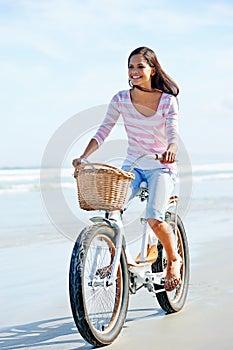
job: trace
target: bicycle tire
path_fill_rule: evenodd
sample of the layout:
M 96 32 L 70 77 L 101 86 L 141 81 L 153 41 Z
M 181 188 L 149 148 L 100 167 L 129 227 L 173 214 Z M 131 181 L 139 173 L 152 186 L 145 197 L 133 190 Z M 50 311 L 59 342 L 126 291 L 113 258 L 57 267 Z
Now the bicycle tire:
M 101 271 L 108 264 L 112 262 L 116 247 L 116 233 L 112 227 L 105 223 L 98 223 L 84 229 L 80 234 L 74 246 L 71 259 L 69 277 L 69 286 L 70 300 L 73 317 L 76 325 L 80 333 L 85 340 L 96 347 L 100 347 L 106 345 L 111 344 L 119 334 L 124 324 L 128 308 L 129 290 L 128 272 L 127 263 L 124 247 L 123 246 L 116 280 L 112 286 L 100 286 L 96 287 L 90 286 L 90 280 L 95 278 L 97 271 Z
M 168 313 L 173 313 L 181 310 L 185 303 L 187 296 L 189 285 L 190 266 L 189 251 L 188 243 L 186 234 L 184 226 L 181 218 L 177 215 L 177 232 L 176 247 L 177 251 L 182 258 L 181 275 L 181 281 L 174 291 L 168 292 L 167 291 L 156 294 L 157 299 L 162 309 Z M 158 257 L 156 261 L 152 266 L 152 272 L 162 272 L 166 267 L 166 255 L 161 242 L 158 242 Z M 165 221 L 171 226 L 174 233 L 175 221 L 175 213 L 166 212 Z

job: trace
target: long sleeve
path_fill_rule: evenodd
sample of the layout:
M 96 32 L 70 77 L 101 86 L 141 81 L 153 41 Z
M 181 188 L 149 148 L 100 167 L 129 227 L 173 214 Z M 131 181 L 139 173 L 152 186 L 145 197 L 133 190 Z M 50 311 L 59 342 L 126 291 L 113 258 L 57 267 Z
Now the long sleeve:
M 118 92 L 112 99 L 110 103 L 105 117 L 93 138 L 97 141 L 99 147 L 101 146 L 117 122 L 120 115 L 122 117 L 128 141 L 127 155 L 125 160 L 125 164 L 130 164 L 135 161 L 135 159 L 144 154 L 163 154 L 166 150 L 169 144 L 174 143 L 178 143 L 178 105 L 175 97 L 169 94 L 163 93 L 157 110 L 153 116 L 146 117 L 138 111 L 132 103 L 130 95 L 130 90 L 124 90 Z M 145 162 L 144 169 L 149 169 L 157 167 L 154 161 L 149 161 Z M 162 165 L 172 168 L 172 164 L 166 165 Z M 159 161 L 157 166 L 161 166 Z
M 178 143 L 178 104 L 176 99 L 173 95 L 170 99 L 170 103 L 168 107 L 168 110 L 166 118 L 166 134 L 168 142 L 168 144 L 175 143 L 179 144 Z
M 109 134 L 112 129 L 115 125 L 119 118 L 120 114 L 120 109 L 119 104 L 117 100 L 117 95 L 115 95 L 112 99 L 108 107 L 108 109 L 105 118 L 100 126 L 97 131 L 93 138 L 97 141 L 99 146 L 102 144 Z

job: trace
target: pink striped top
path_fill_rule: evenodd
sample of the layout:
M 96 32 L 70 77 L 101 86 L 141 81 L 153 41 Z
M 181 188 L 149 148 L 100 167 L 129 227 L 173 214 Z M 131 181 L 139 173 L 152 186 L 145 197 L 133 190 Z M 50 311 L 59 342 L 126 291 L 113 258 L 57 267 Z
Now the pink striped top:
M 138 157 L 145 154 L 163 154 L 170 143 L 178 143 L 178 107 L 176 98 L 169 94 L 163 93 L 160 100 L 157 111 L 151 116 L 147 117 L 142 114 L 136 109 L 131 100 L 130 94 L 130 90 L 125 90 L 117 93 L 112 99 L 110 103 L 104 120 L 93 138 L 98 142 L 99 146 L 102 144 L 118 120 L 120 115 L 122 116 L 125 128 L 128 138 L 128 143 L 127 156 L 124 165 L 129 165 Z M 174 170 L 174 164 L 162 164 L 158 161 L 144 159 L 146 160 L 141 161 L 138 167 L 144 169 L 149 169 L 166 167 L 170 170 Z

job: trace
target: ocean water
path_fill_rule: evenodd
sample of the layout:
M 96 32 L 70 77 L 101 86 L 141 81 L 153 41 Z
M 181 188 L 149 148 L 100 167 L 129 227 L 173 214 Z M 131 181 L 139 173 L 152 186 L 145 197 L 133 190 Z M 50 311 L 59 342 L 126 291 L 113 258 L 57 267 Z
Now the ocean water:
M 1 247 L 3 247 L 22 244 L 40 239 L 48 240 L 55 237 L 63 231 L 59 229 L 59 222 L 55 222 L 54 218 L 51 214 L 41 192 L 41 183 L 44 187 L 44 179 L 41 179 L 41 173 L 40 168 L 16 168 L 6 169 L 0 169 L 0 206 L 1 210 L 0 231 Z M 233 183 L 233 163 L 222 159 L 218 160 L 215 159 L 206 161 L 199 158 L 192 162 L 192 175 L 189 173 L 189 181 L 192 186 L 192 190 L 189 196 L 183 216 L 189 238 L 192 244 L 196 244 L 218 238 L 220 234 L 223 235 L 232 235 Z M 94 214 L 82 211 L 78 208 L 76 184 L 73 175 L 73 168 L 63 168 L 60 177 L 55 176 L 53 169 L 49 169 L 43 176 L 46 176 L 46 183 L 50 192 L 54 194 L 54 205 L 59 205 L 56 201 L 56 190 L 60 188 L 63 195 L 63 199 L 73 216 L 79 220 L 79 225 L 77 225 L 77 231 L 88 222 L 88 218 Z M 135 201 L 126 217 L 126 222 L 129 226 L 138 219 L 142 210 L 139 203 Z M 225 232 L 220 232 L 222 226 Z M 62 221 L 66 220 L 65 216 Z

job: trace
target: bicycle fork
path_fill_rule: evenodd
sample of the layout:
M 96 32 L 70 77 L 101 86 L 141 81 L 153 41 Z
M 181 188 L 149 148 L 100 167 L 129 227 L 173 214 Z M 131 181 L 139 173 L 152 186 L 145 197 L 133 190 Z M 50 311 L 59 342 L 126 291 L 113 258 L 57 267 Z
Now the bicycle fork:
M 111 217 L 99 217 L 92 217 L 90 220 L 95 223 L 98 222 L 104 222 L 106 223 L 113 228 L 116 233 L 116 252 L 115 252 L 113 260 L 111 264 L 112 266 L 110 277 L 107 278 L 107 283 L 105 279 L 101 281 L 96 281 L 94 282 L 94 286 L 100 285 L 109 286 L 115 281 L 117 277 L 117 273 L 120 261 L 122 249 L 124 233 L 124 229 L 122 221 L 120 216 L 120 212 L 113 212 L 112 214 L 111 212 Z

